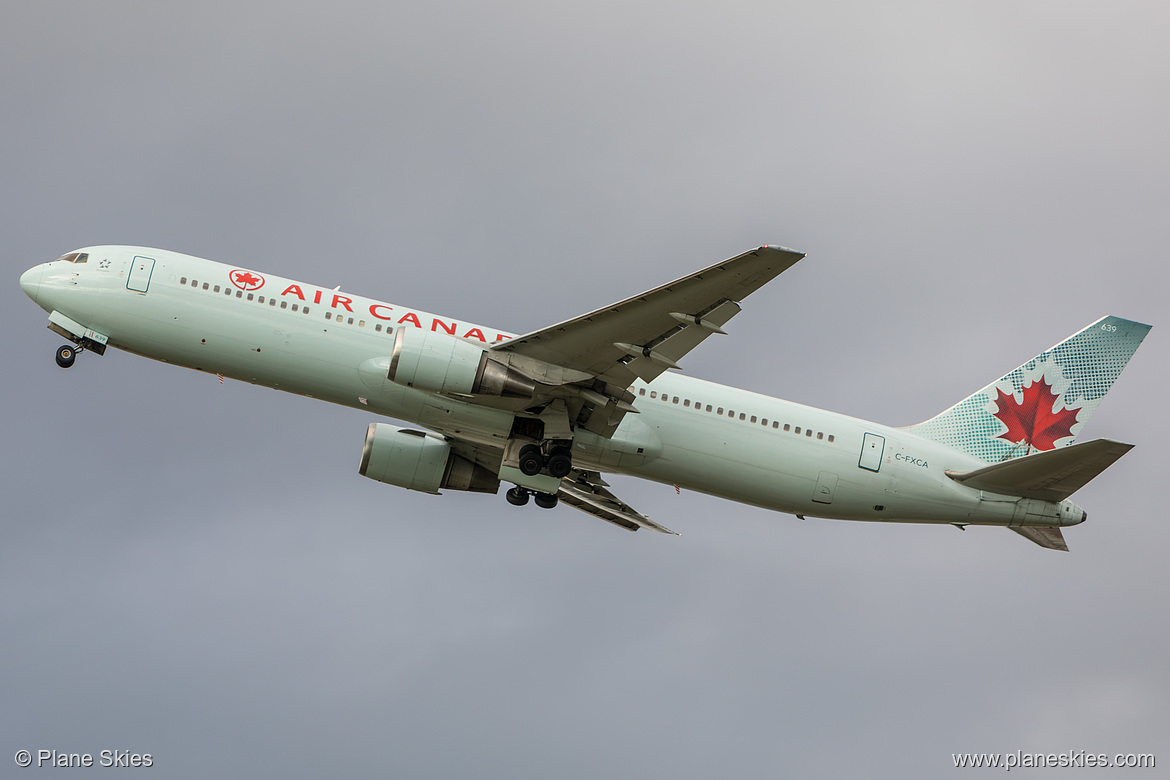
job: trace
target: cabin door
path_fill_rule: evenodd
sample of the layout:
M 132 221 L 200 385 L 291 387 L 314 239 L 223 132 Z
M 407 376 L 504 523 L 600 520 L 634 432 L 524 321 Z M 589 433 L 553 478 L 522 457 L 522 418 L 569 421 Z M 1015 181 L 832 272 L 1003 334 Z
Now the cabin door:
M 879 472 L 884 452 L 885 437 L 870 433 L 864 433 L 863 444 L 858 464 L 860 468 L 875 472 Z
M 136 255 L 133 259 L 126 285 L 128 289 L 142 293 L 146 293 L 148 289 L 150 280 L 154 269 L 155 260 L 151 258 Z

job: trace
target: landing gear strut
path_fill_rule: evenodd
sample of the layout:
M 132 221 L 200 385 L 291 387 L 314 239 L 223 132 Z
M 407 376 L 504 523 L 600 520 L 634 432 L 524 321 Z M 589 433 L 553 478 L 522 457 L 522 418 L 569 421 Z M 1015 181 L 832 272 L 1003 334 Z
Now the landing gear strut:
M 62 368 L 70 368 L 74 363 L 79 350 L 72 345 L 63 345 L 56 350 L 55 359 L 58 366 Z

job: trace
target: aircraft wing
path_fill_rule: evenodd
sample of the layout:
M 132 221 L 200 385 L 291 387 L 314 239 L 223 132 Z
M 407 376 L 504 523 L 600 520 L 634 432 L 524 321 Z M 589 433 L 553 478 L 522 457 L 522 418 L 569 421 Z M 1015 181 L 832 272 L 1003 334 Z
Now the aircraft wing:
M 599 472 L 575 470 L 562 481 L 558 493 L 559 501 L 599 518 L 632 531 L 636 531 L 640 528 L 647 528 L 664 533 L 678 535 L 669 529 L 651 520 L 627 505 L 606 489 L 608 485 Z M 498 470 L 503 453 L 501 448 L 482 447 L 457 437 L 445 436 L 446 440 L 457 454 L 494 472 Z
M 562 481 L 558 494 L 560 501 L 604 520 L 632 531 L 636 531 L 640 528 L 647 528 L 667 534 L 677 534 L 666 527 L 652 521 L 623 502 L 606 489 L 607 485 L 598 472 L 574 471 L 569 477 Z
M 491 351 L 525 356 L 590 375 L 618 387 L 626 387 L 636 378 L 649 382 L 669 368 L 677 368 L 680 359 L 712 333 L 723 333 L 722 326 L 741 309 L 737 303 L 801 259 L 804 255 L 788 248 L 763 246 L 663 286 L 590 313 L 492 346 Z

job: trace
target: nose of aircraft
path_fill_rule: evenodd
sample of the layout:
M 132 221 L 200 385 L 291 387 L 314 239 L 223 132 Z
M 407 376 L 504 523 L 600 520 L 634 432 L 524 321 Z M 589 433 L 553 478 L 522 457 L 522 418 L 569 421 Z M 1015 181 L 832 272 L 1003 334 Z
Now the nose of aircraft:
M 36 303 L 44 268 L 43 264 L 34 267 L 23 273 L 20 278 L 20 284 L 23 291 Z

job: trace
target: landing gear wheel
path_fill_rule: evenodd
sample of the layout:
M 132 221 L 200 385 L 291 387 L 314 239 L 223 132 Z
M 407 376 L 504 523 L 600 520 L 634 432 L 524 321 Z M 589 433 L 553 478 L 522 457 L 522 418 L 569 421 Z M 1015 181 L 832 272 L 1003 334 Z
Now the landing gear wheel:
M 519 457 L 519 468 L 522 473 L 527 476 L 533 476 L 539 474 L 544 466 L 544 461 L 539 445 L 530 444 L 525 446 L 520 450 Z
M 64 345 L 57 349 L 55 359 L 58 366 L 62 368 L 69 368 L 74 364 L 77 352 L 72 345 Z
M 558 479 L 568 476 L 572 469 L 572 464 L 571 451 L 565 447 L 555 447 L 551 453 L 548 462 L 548 471 L 551 476 Z
M 544 509 L 551 509 L 557 506 L 558 502 L 558 498 L 556 494 L 536 493 L 534 495 L 536 505 Z
M 531 494 L 527 489 L 517 486 L 506 491 L 506 500 L 511 504 L 515 506 L 523 506 L 528 503 Z

